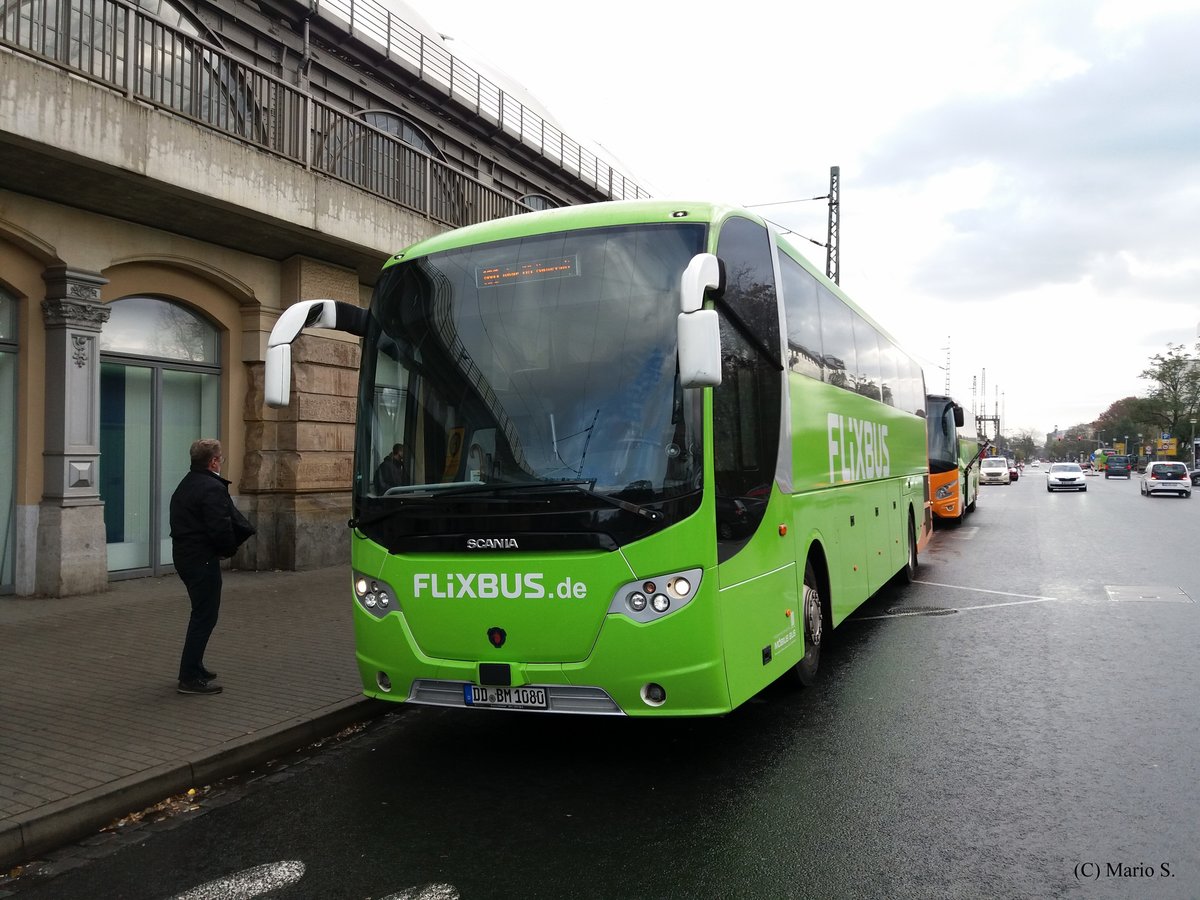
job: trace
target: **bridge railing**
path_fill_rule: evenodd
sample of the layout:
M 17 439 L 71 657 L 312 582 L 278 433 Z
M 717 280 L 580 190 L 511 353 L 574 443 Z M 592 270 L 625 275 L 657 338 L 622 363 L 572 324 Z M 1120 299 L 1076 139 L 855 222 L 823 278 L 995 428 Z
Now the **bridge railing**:
M 634 199 L 651 195 L 561 131 L 557 127 L 450 52 L 439 42 L 428 37 L 398 16 L 378 0 L 312 0 L 318 16 L 341 27 L 391 60 L 402 65 L 482 118 L 613 199 Z
M 522 203 L 408 144 L 389 131 L 312 97 L 308 92 L 122 0 L 29 0 L 5 5 L 0 20 L 0 44 L 111 88 L 128 97 L 173 113 L 266 151 L 386 198 L 432 220 L 456 227 L 527 211 Z M 421 45 L 420 35 L 387 13 L 385 27 L 396 31 L 395 43 L 421 60 L 427 55 L 430 72 L 445 72 L 460 96 L 466 74 L 457 74 L 462 64 Z M 521 124 L 517 134 L 526 134 L 525 109 L 476 75 L 476 96 L 486 98 L 500 119 L 515 117 Z M 558 133 L 558 163 L 568 169 L 567 156 L 583 164 L 583 150 L 569 148 L 566 138 Z M 584 178 L 599 187 L 599 165 L 588 161 L 596 178 Z M 623 196 L 628 182 L 620 181 L 620 191 L 609 196 Z

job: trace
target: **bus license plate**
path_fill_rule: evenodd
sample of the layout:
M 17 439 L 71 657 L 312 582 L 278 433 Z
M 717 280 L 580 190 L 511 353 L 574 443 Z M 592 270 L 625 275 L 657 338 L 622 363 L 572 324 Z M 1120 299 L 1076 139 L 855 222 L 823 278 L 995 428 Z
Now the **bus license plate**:
M 486 706 L 523 709 L 547 709 L 547 697 L 545 688 L 535 687 L 490 687 L 468 684 L 464 684 L 464 697 L 466 705 Z

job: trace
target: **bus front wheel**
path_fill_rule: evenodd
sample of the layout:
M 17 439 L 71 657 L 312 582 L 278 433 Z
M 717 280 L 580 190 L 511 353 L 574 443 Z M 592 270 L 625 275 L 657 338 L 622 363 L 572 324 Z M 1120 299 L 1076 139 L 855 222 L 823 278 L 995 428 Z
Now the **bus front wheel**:
M 805 568 L 803 594 L 802 620 L 803 624 L 804 656 L 794 667 L 795 677 L 799 684 L 805 687 L 811 686 L 815 680 L 819 664 L 821 645 L 825 629 L 824 609 L 815 572 L 811 562 L 807 562 Z

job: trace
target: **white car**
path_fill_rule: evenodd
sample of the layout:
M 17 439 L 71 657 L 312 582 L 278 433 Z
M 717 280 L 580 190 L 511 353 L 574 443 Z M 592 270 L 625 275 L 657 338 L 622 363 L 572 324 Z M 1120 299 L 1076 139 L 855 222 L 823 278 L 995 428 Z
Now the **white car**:
M 990 457 L 980 460 L 980 483 L 1011 484 L 1011 474 L 1008 459 L 1000 457 Z
M 1086 492 L 1087 488 L 1084 471 L 1078 463 L 1066 462 L 1052 463 L 1046 473 L 1046 486 L 1048 492 L 1059 490 L 1076 490 Z
M 1190 475 L 1184 462 L 1166 461 L 1154 461 L 1148 463 L 1142 476 L 1140 490 L 1143 495 L 1150 496 L 1156 493 L 1177 493 L 1181 496 L 1190 498 L 1192 487 Z

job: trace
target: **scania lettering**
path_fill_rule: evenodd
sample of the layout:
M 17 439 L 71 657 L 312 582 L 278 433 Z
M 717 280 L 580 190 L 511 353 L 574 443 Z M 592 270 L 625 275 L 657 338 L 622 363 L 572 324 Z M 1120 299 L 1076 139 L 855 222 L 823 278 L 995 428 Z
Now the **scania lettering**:
M 362 338 L 350 504 L 351 597 L 357 664 L 366 695 L 387 700 L 463 708 L 642 716 L 704 716 L 726 714 L 779 678 L 810 685 L 833 630 L 889 580 L 913 578 L 929 528 L 924 378 L 919 366 L 884 329 L 763 220 L 743 210 L 710 204 L 635 201 L 593 204 L 505 218 L 432 237 L 387 260 L 367 308 L 330 300 L 301 300 L 282 312 L 269 338 L 264 387 L 268 405 L 284 406 L 320 380 L 290 381 L 290 344 L 303 331 L 308 342 L 345 341 L 321 328 Z M 379 465 L 397 444 L 405 450 L 403 474 Z
M 516 539 L 512 538 L 472 538 L 467 540 L 467 549 L 519 549 L 519 545 Z

